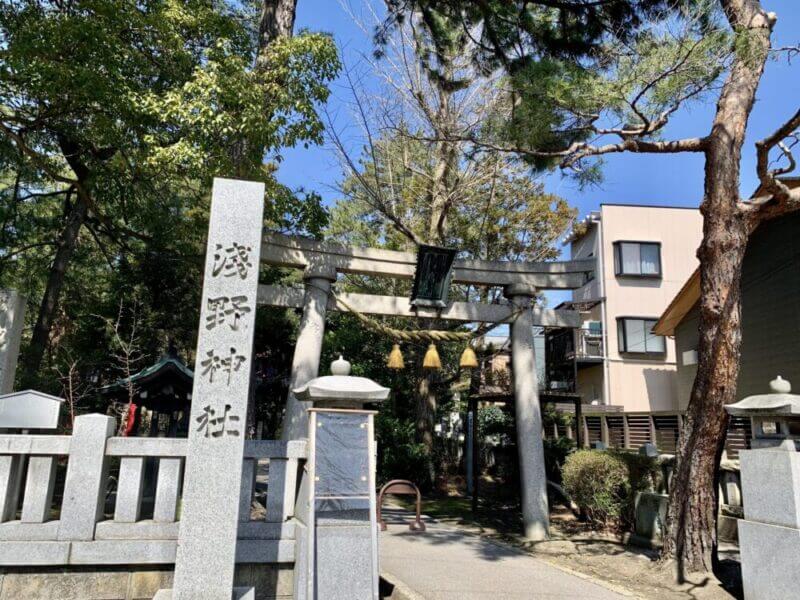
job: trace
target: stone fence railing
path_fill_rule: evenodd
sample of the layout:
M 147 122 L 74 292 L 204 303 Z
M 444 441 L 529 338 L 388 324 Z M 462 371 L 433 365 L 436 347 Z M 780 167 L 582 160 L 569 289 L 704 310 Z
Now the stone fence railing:
M 175 562 L 187 440 L 176 438 L 135 438 L 113 437 L 114 421 L 111 417 L 95 414 L 76 417 L 73 435 L 0 435 L 0 566 L 169 564 Z M 239 536 L 236 559 L 242 563 L 294 563 L 296 522 L 294 516 L 298 474 L 306 457 L 306 441 L 246 441 L 241 490 L 231 490 L 231 502 L 239 504 Z M 268 462 L 268 480 L 265 499 L 266 515 L 254 519 L 250 507 L 258 487 L 264 488 Z

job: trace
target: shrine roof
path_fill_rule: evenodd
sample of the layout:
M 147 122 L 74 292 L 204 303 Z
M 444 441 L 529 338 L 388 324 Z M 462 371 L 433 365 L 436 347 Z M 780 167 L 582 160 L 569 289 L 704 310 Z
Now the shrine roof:
M 126 378 L 119 379 L 112 383 L 100 388 L 100 393 L 109 393 L 126 388 L 129 383 L 135 383 L 139 385 L 143 385 L 157 381 L 171 376 L 191 387 L 194 375 L 192 370 L 188 368 L 184 362 L 172 347 L 162 357 L 159 361 Z

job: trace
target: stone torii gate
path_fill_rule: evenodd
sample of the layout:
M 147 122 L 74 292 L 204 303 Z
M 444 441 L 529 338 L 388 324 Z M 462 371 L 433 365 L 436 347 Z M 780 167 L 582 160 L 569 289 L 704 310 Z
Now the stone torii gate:
M 369 248 L 360 248 L 276 234 L 266 234 L 263 238 L 260 255 L 262 263 L 304 270 L 304 289 L 274 285 L 258 285 L 258 305 L 298 308 L 303 310 L 293 360 L 283 432 L 284 440 L 307 437 L 307 402 L 300 401 L 290 392 L 313 380 L 318 374 L 327 311 L 349 311 L 346 306 L 364 314 L 419 318 L 434 318 L 461 322 L 496 323 L 512 319 L 510 325 L 513 383 L 521 481 L 522 511 L 526 538 L 542 540 L 548 535 L 549 522 L 542 437 L 542 427 L 534 351 L 533 326 L 580 327 L 580 315 L 574 311 L 545 309 L 533 306 L 537 291 L 557 289 L 576 289 L 583 285 L 594 268 L 594 260 L 553 262 L 518 262 L 471 260 L 455 260 L 452 282 L 489 287 L 503 287 L 508 304 L 492 304 L 468 302 L 451 302 L 443 309 L 411 306 L 409 298 L 355 293 L 330 293 L 339 272 L 382 277 L 412 279 L 415 273 L 416 254 Z

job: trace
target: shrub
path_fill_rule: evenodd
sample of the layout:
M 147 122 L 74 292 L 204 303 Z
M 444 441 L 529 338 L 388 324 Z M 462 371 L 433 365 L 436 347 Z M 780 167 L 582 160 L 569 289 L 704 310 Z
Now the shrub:
M 565 489 L 590 522 L 596 525 L 607 527 L 613 524 L 618 525 L 626 510 L 629 501 L 631 488 L 628 468 L 624 460 L 615 453 L 591 450 L 578 450 L 567 457 L 562 470 L 563 482 Z
M 557 438 L 548 438 L 544 440 L 544 449 L 545 469 L 548 480 L 561 484 L 563 481 L 562 473 L 564 464 L 569 454 L 575 450 L 575 442 L 568 438 L 562 436 Z

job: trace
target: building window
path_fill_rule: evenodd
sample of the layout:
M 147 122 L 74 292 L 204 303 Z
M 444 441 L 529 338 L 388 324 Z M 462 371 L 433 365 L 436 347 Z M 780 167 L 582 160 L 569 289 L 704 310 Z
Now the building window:
M 630 353 L 660 355 L 666 354 L 665 337 L 654 334 L 652 330 L 656 323 L 656 319 L 632 318 L 625 317 L 617 319 L 618 327 L 619 353 Z
M 652 242 L 637 242 L 619 241 L 614 243 L 614 252 L 615 274 L 625 276 L 648 277 L 661 277 L 660 243 Z

